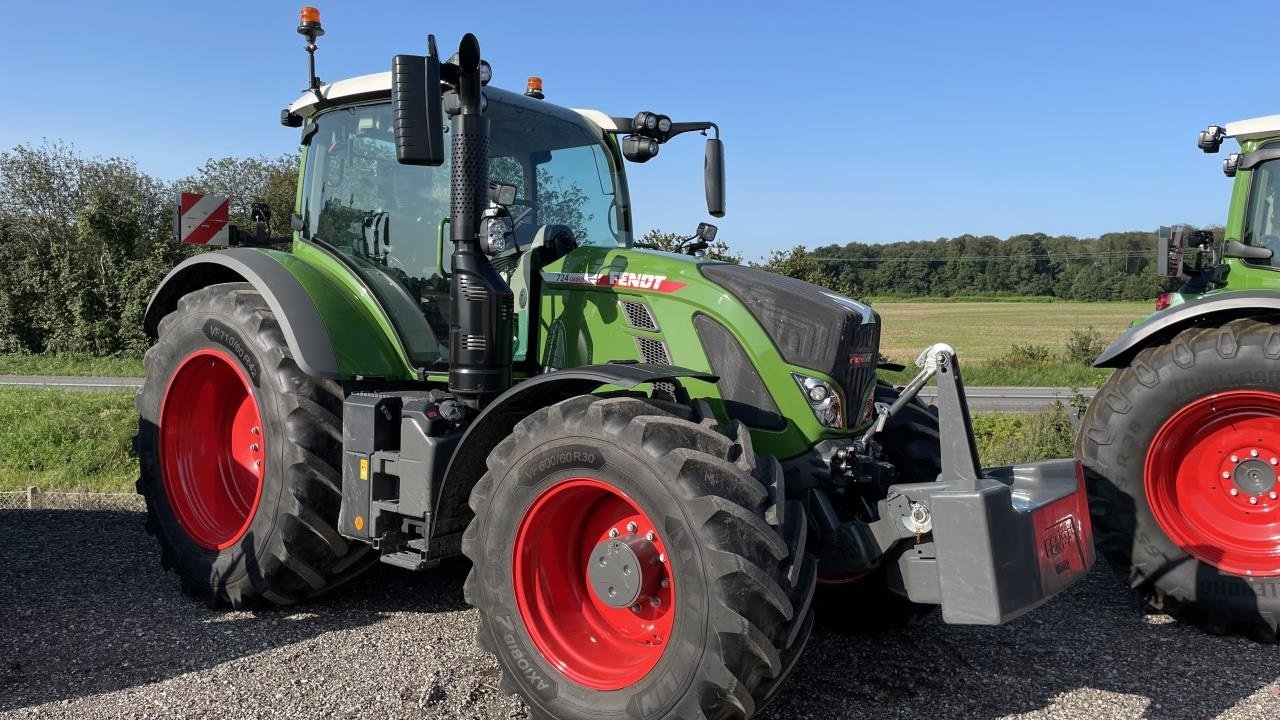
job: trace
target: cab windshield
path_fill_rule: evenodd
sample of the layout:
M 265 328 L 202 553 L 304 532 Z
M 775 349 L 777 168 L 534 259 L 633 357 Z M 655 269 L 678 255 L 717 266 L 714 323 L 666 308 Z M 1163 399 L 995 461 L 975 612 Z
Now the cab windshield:
M 335 252 L 364 280 L 393 319 L 412 361 L 422 367 L 447 361 L 450 259 L 453 247 L 449 241 L 450 168 L 448 159 L 439 167 L 401 165 L 396 161 L 391 107 L 387 102 L 328 110 L 315 118 L 316 131 L 310 140 L 303 186 L 303 216 L 306 238 Z M 619 155 L 601 133 L 569 110 L 502 92 L 487 91 L 490 128 L 490 180 L 516 185 L 518 197 L 509 210 L 516 221 L 516 238 L 523 244 L 545 225 L 568 225 L 580 245 L 615 246 L 629 244 L 630 228 Z
M 1248 209 L 1245 218 L 1243 234 L 1243 242 L 1248 245 L 1268 248 L 1273 251 L 1271 266 L 1280 268 L 1280 160 L 1272 160 L 1261 164 L 1254 169 L 1250 189 Z

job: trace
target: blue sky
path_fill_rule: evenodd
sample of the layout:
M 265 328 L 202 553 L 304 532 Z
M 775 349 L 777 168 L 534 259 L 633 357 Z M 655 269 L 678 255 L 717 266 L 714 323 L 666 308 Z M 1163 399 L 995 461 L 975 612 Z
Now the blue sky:
M 789 245 L 924 239 L 961 234 L 1069 233 L 1083 236 L 1178 222 L 1221 223 L 1230 186 L 1218 170 L 1222 156 L 1201 155 L 1193 138 L 1204 125 L 1277 112 L 1268 79 L 1236 80 L 1226 74 L 1250 48 L 1238 28 L 1276 26 L 1280 5 L 1183 3 L 736 2 L 627 4 L 546 2 L 480 3 L 381 0 L 374 2 L 319 2 L 327 32 L 317 56 L 319 74 L 325 81 L 387 69 L 396 52 L 421 52 L 428 31 L 452 48 L 463 32 L 476 32 L 499 86 L 520 89 L 529 74 L 543 76 L 549 100 L 573 107 L 595 107 L 620 116 L 649 108 L 682 119 L 712 119 L 722 126 L 728 169 L 728 215 L 720 221 L 721 237 L 753 259 Z M 148 171 L 166 178 L 182 177 L 209 157 L 294 152 L 298 132 L 278 125 L 278 111 L 305 87 L 305 61 L 294 2 L 44 2 L 9 2 L 0 13 L 6 36 L 0 47 L 0 147 L 60 138 L 91 154 L 131 156 Z M 694 135 L 673 141 L 647 166 L 629 165 L 637 229 L 690 230 L 706 218 L 701 189 L 702 143 Z

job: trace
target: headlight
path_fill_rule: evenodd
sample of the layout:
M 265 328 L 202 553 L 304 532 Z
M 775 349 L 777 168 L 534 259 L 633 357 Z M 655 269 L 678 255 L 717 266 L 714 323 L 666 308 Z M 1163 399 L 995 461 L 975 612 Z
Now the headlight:
M 486 251 L 489 255 L 495 255 L 502 252 L 508 248 L 511 232 L 512 234 L 511 217 L 501 215 L 488 218 L 485 223 Z
M 836 388 L 829 383 L 818 378 L 796 374 L 792 374 L 815 416 L 823 426 L 836 429 L 841 429 L 845 427 L 841 398 Z

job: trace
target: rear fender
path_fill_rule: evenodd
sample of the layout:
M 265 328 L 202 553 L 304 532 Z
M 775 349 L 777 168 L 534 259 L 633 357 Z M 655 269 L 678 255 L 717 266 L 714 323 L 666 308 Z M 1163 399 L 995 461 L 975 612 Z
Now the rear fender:
M 416 379 L 420 376 L 408 361 L 396 337 L 388 335 L 369 307 L 333 282 L 323 272 L 289 253 L 270 250 L 236 248 L 215 252 L 201 253 L 179 264 L 161 282 L 151 298 L 144 316 L 144 329 L 151 338 L 157 337 L 160 320 L 176 308 L 179 298 L 191 292 L 217 283 L 248 282 L 264 297 L 279 324 L 293 358 L 307 375 L 319 378 L 340 379 L 363 378 Z M 360 337 L 360 342 L 334 342 L 337 337 Z
M 1141 324 L 1131 328 L 1114 341 L 1092 364 L 1099 368 L 1120 368 L 1126 366 L 1138 352 L 1147 347 L 1163 343 L 1189 327 L 1211 323 L 1215 324 L 1238 318 L 1280 314 L 1280 292 L 1266 291 L 1234 291 L 1198 298 L 1157 313 Z

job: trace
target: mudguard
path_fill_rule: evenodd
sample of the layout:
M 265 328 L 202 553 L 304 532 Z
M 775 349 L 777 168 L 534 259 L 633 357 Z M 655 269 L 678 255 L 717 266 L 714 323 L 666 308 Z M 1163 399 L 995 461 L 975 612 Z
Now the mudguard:
M 516 423 L 536 409 L 610 385 L 630 390 L 638 385 L 687 378 L 716 382 L 717 376 L 684 368 L 640 363 L 608 363 L 547 372 L 516 384 L 490 403 L 467 428 L 449 464 L 436 497 L 431 535 L 436 538 L 464 531 L 469 518 L 466 508 L 471 488 L 485 470 L 485 460 L 493 448 L 510 433 Z
M 292 355 L 302 371 L 313 377 L 335 379 L 363 378 L 418 379 L 418 374 L 407 361 L 397 338 L 388 336 L 366 306 L 346 292 L 320 270 L 291 254 L 278 251 L 244 248 L 235 248 L 221 251 L 201 253 L 179 264 L 161 282 L 151 298 L 144 316 L 144 330 L 153 338 L 157 337 L 160 320 L 174 309 L 182 295 L 216 283 L 248 282 L 261 294 L 278 321 Z
M 1126 366 L 1138 352 L 1146 347 L 1166 341 L 1186 328 L 1209 321 L 1219 322 L 1244 317 L 1280 314 L 1280 292 L 1266 291 L 1235 291 L 1199 298 L 1158 313 L 1139 325 L 1131 328 L 1119 337 L 1094 361 L 1093 366 L 1100 368 L 1118 368 Z

